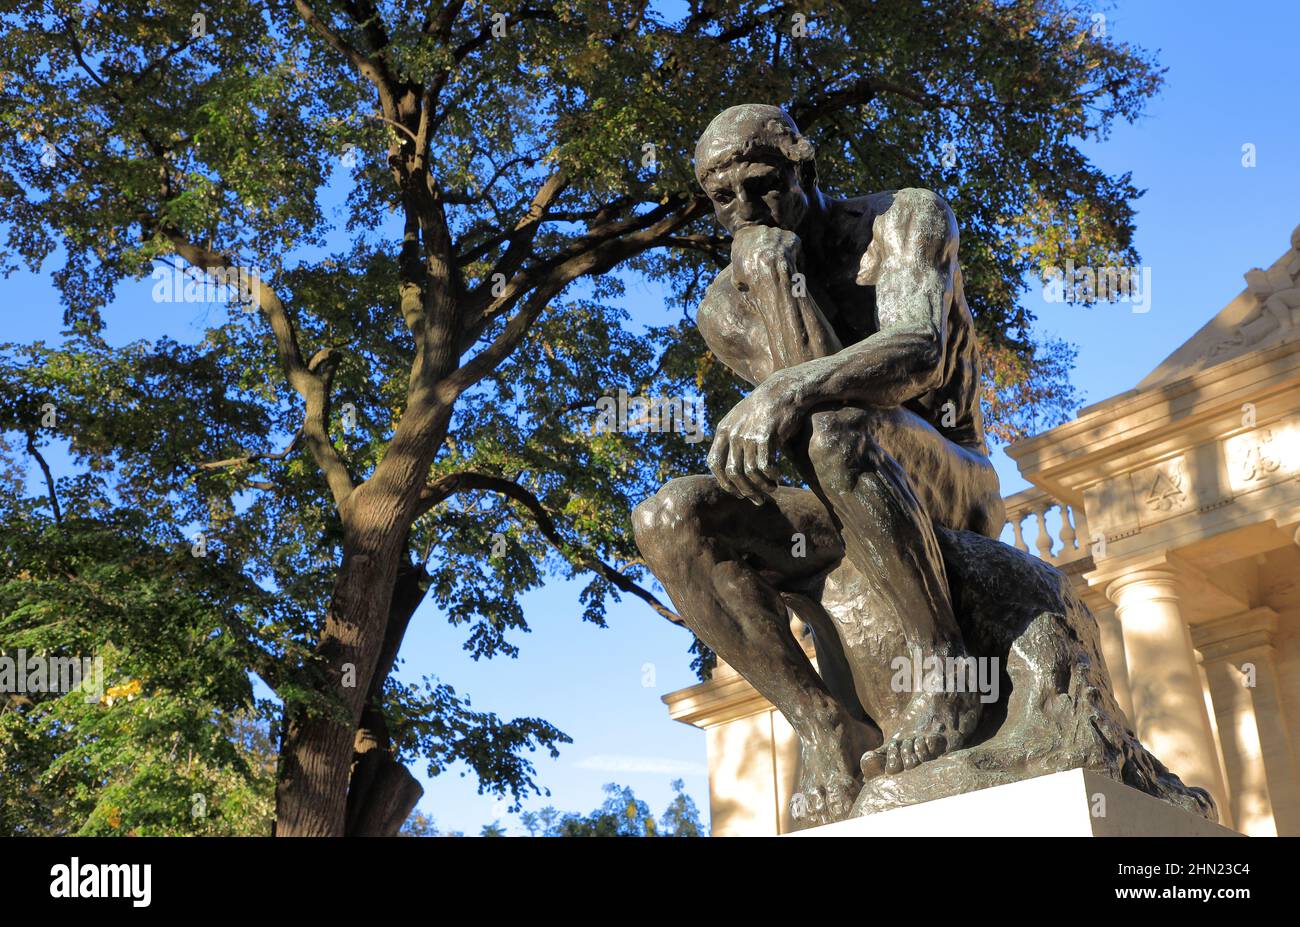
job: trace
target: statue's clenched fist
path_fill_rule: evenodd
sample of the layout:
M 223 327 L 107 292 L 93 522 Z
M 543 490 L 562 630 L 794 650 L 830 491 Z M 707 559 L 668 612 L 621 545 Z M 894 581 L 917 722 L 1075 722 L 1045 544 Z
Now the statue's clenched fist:
M 798 272 L 802 259 L 801 243 L 798 234 L 785 229 L 762 225 L 752 225 L 739 228 L 734 235 L 731 249 L 733 282 L 742 292 L 766 282 L 781 286 L 787 285 L 793 274 Z

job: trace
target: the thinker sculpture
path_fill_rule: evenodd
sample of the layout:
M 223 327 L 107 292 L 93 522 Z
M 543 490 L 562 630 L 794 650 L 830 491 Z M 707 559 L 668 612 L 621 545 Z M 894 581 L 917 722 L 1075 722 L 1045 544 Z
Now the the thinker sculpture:
M 963 293 L 956 219 L 943 198 L 923 189 L 904 189 L 837 201 L 819 191 L 813 148 L 781 108 L 753 104 L 729 108 L 711 122 L 696 146 L 696 174 L 732 239 L 731 264 L 714 279 L 698 309 L 698 325 L 713 354 L 755 388 L 718 423 L 706 474 L 673 480 L 634 511 L 635 538 L 648 563 L 693 631 L 785 715 L 801 740 L 802 768 L 793 814 L 802 827 L 1071 768 L 1088 767 L 1210 818 L 1215 812 L 1206 792 L 1186 787 L 1139 745 L 1111 694 L 1093 619 L 1058 571 L 995 540 L 1005 521 L 998 479 L 988 458 L 979 408 L 980 371 L 974 329 Z M 812 629 L 818 668 L 814 668 L 789 628 L 791 610 Z M 782 484 L 776 461 L 791 462 L 808 488 Z M 991 694 L 966 683 L 990 667 L 995 681 Z

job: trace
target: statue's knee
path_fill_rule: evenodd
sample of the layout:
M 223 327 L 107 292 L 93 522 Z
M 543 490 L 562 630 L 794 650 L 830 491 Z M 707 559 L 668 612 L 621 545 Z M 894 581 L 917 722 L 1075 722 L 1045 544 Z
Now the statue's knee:
M 729 337 L 738 326 L 737 309 L 731 302 L 718 299 L 706 297 L 698 308 L 696 321 L 697 327 L 706 344 L 716 344 Z
M 671 481 L 655 494 L 638 504 L 632 512 L 633 534 L 639 548 L 648 561 L 658 559 L 663 555 L 688 544 L 690 540 L 699 534 L 698 510 L 704 477 L 688 477 Z
M 873 427 L 878 417 L 866 410 L 838 410 L 817 413 L 812 416 L 807 455 L 823 490 L 832 493 L 852 492 L 861 473 L 872 466 L 880 452 L 873 437 Z
M 658 531 L 663 519 L 665 502 L 657 492 L 635 506 L 632 512 L 632 522 L 634 537 L 639 547 L 644 549 Z

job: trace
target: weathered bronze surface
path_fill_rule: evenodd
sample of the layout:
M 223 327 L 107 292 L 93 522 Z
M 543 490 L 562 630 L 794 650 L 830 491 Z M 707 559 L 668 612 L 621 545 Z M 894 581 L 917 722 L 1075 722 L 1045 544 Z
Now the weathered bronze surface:
M 696 148 L 696 173 L 733 241 L 730 265 L 711 283 L 698 310 L 698 325 L 712 352 L 755 388 L 719 422 L 709 457 L 711 473 L 672 480 L 633 513 L 637 545 L 691 629 L 784 714 L 800 737 L 803 767 L 792 813 L 803 827 L 1072 768 L 1090 768 L 1213 819 L 1215 807 L 1205 791 L 1185 786 L 1140 745 L 1115 702 L 1100 653 L 1096 623 L 1057 570 L 996 540 L 1005 520 L 998 479 L 988 458 L 979 405 L 979 360 L 972 322 L 963 293 L 955 215 L 941 197 L 924 189 L 902 189 L 840 201 L 819 191 L 813 148 L 780 108 L 753 104 L 729 108 L 711 122 Z M 818 668 L 814 668 L 790 630 L 790 611 L 812 629 Z M 807 488 L 780 484 L 778 456 L 792 463 Z

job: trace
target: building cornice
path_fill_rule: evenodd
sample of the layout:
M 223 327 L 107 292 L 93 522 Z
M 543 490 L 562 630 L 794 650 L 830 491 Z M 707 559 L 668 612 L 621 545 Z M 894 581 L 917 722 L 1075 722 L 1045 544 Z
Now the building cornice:
M 1027 480 L 1059 498 L 1076 499 L 1084 487 L 1117 474 L 1132 470 L 1208 440 L 1218 440 L 1268 423 L 1268 419 L 1295 412 L 1294 393 L 1300 389 L 1300 337 L 1228 360 L 1171 383 L 1154 385 L 1144 390 L 1133 390 L 1083 410 L 1077 419 L 1010 446 L 1006 450 Z M 1243 404 L 1250 402 L 1255 408 L 1256 426 L 1243 423 Z
M 668 708 L 671 719 L 703 729 L 764 712 L 773 710 L 773 706 L 730 666 L 720 662 L 710 680 L 664 695 L 662 700 Z M 810 640 L 804 643 L 805 652 L 816 667 Z

